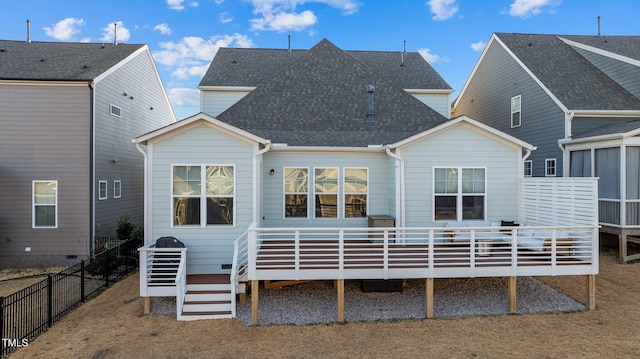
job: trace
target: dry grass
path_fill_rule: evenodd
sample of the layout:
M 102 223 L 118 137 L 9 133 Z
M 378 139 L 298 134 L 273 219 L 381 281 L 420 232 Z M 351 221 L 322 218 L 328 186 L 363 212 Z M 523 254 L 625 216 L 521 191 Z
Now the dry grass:
M 305 326 L 281 326 L 247 327 L 234 320 L 179 322 L 173 316 L 142 315 L 143 303 L 138 294 L 138 281 L 135 275 L 119 282 L 95 299 L 83 305 L 30 344 L 12 354 L 11 358 L 49 358 L 54 357 L 77 358 L 202 358 L 306 358 L 326 357 L 335 358 L 398 358 L 447 357 L 512 358 L 517 357 L 540 358 L 620 358 L 637 356 L 640 340 L 640 263 L 617 264 L 617 251 L 602 249 L 599 274 L 597 278 L 596 311 L 561 314 L 511 315 L 469 318 L 357 323 Z M 585 277 L 553 277 L 543 279 L 552 286 L 582 302 L 586 296 Z

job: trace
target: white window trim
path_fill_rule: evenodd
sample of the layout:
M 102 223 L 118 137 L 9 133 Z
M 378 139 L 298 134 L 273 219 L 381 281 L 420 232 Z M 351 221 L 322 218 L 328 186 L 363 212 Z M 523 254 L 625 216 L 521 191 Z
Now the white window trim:
M 313 180 L 314 175 L 311 173 L 311 169 L 309 167 L 301 166 L 287 166 L 283 167 L 282 176 L 282 211 L 282 218 L 287 221 L 292 220 L 307 220 L 311 218 L 311 213 L 310 205 L 315 201 L 311 199 L 312 193 L 311 189 L 314 184 Z M 307 217 L 286 217 L 286 194 L 302 194 L 302 192 L 285 192 L 286 178 L 286 169 L 306 169 L 308 174 L 307 183 Z
M 462 214 L 463 214 L 462 207 L 463 206 L 462 199 L 464 195 L 462 191 L 462 169 L 484 169 L 485 173 L 484 190 L 482 194 L 484 198 L 483 202 L 484 210 L 484 219 L 472 219 L 475 220 L 480 220 L 485 221 L 488 217 L 488 212 L 487 199 L 488 195 L 487 191 L 488 181 L 488 174 L 487 167 L 479 166 L 434 166 L 432 170 L 432 218 L 432 222 L 447 222 L 452 220 L 436 220 L 435 216 L 436 212 L 436 196 L 445 194 L 436 193 L 435 188 L 435 173 L 436 169 L 441 169 L 456 168 L 458 171 L 458 192 L 455 194 L 456 198 L 456 221 L 459 222 L 463 221 Z
M 545 159 L 545 177 L 556 177 L 557 175 L 557 162 L 556 158 L 551 158 L 549 159 Z M 550 164 L 552 161 L 553 163 L 553 174 L 549 174 Z
M 522 100 L 521 95 L 517 95 L 519 96 L 513 96 L 510 101 L 510 124 L 511 128 L 516 128 L 521 126 L 522 124 Z M 519 101 L 520 107 L 519 111 L 514 111 L 513 108 L 513 100 L 517 98 L 519 98 Z M 518 125 L 514 125 L 513 120 L 513 114 L 517 112 L 519 112 L 520 116 L 519 117 L 519 123 Z
M 236 228 L 237 218 L 236 214 L 237 206 L 236 200 L 237 198 L 237 175 L 236 166 L 233 164 L 199 164 L 171 164 L 169 180 L 169 203 L 171 215 L 169 219 L 170 223 L 170 228 L 175 228 L 179 229 L 184 228 Z M 201 192 L 199 196 L 200 200 L 200 225 L 174 225 L 174 198 L 176 197 L 173 193 L 173 175 L 175 167 L 186 167 L 184 166 L 199 167 L 201 168 L 200 179 Z M 208 225 L 207 220 L 206 201 L 207 197 L 205 188 L 202 186 L 206 186 L 206 168 L 211 166 L 226 167 L 232 167 L 234 172 L 233 194 L 230 196 L 225 196 L 223 197 L 233 198 L 233 224 L 214 224 Z
M 32 180 L 32 190 L 31 194 L 32 200 L 32 229 L 58 229 L 58 196 L 59 188 L 57 180 Z M 36 183 L 48 183 L 50 182 L 56 183 L 55 184 L 56 189 L 55 194 L 55 204 L 54 202 L 55 210 L 55 224 L 52 226 L 36 226 L 36 213 L 35 209 L 37 205 L 35 202 L 35 187 Z
M 108 199 L 108 181 L 104 180 L 100 180 L 99 183 L 98 190 L 99 200 L 104 200 Z M 104 185 L 105 194 L 106 195 L 102 196 L 102 192 L 101 190 L 103 185 Z
M 312 194 L 313 201 L 312 205 L 313 211 L 312 212 L 313 219 L 322 220 L 335 220 L 341 218 L 341 203 L 340 184 L 341 172 L 339 167 L 323 166 L 313 167 L 313 176 L 312 180 L 313 190 L 313 196 Z M 326 194 L 331 195 L 335 194 L 330 192 L 324 193 L 322 192 L 316 193 L 315 186 L 315 169 L 333 169 L 337 170 L 337 191 L 335 192 L 336 198 L 336 217 L 316 217 L 315 209 L 317 204 L 316 203 L 316 195 L 321 194 Z
M 122 185 L 121 180 L 114 180 L 113 187 L 113 198 L 117 199 L 121 198 L 122 192 Z
M 524 163 L 523 169 L 524 177 L 532 177 L 533 171 L 533 165 L 532 160 L 525 160 Z M 530 173 L 528 174 L 526 173 L 527 163 L 529 164 Z
M 370 172 L 369 167 L 348 167 L 346 166 L 342 168 L 343 170 L 341 179 L 342 181 L 342 192 L 341 196 L 343 200 L 343 203 L 341 208 L 343 217 L 346 220 L 361 220 L 366 217 L 346 217 L 345 207 L 346 205 L 344 198 L 346 195 L 353 194 L 365 194 L 367 199 L 366 210 L 367 216 L 370 214 L 369 205 L 370 207 L 370 197 L 369 193 L 370 189 Z M 346 170 L 350 169 L 365 169 L 367 172 L 367 190 L 365 193 L 355 192 L 347 192 L 345 188 L 345 180 Z
M 122 108 L 113 104 L 110 104 L 109 111 L 111 115 L 120 118 L 122 118 Z M 113 109 L 117 109 L 119 113 L 115 113 Z

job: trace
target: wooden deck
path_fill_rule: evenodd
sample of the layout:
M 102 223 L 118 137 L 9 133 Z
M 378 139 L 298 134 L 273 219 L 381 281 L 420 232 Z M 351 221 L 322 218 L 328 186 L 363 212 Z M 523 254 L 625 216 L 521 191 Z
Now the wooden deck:
M 230 284 L 230 274 L 187 274 L 187 285 L 192 284 Z

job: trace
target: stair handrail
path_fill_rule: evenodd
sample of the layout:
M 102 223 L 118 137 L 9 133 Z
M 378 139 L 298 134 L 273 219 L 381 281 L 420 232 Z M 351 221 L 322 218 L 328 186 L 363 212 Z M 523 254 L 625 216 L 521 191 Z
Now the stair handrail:
M 176 293 L 176 310 L 177 320 L 182 320 L 182 308 L 184 304 L 186 293 L 186 251 L 180 251 L 180 261 L 176 275 L 175 281 Z
M 240 278 L 247 272 L 248 264 L 248 231 L 257 227 L 257 223 L 253 222 L 248 229 L 234 241 L 234 252 L 230 277 L 232 306 L 232 316 L 235 317 L 236 311 L 236 306 L 235 299 L 239 289 Z

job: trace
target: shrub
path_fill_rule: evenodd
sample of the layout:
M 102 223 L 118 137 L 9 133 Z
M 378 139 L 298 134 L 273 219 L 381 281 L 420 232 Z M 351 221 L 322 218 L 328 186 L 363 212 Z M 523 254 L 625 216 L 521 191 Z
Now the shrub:
M 117 230 L 116 235 L 119 240 L 127 240 L 132 238 L 132 233 L 134 229 L 134 224 L 130 221 L 130 217 L 126 214 L 123 216 L 118 218 L 117 223 Z

